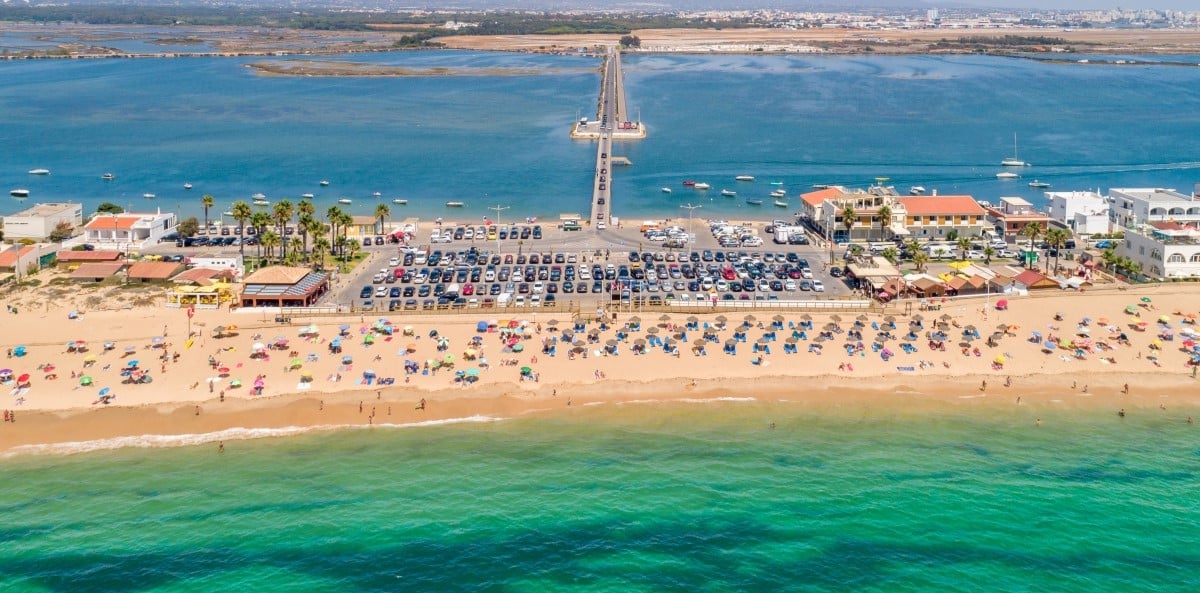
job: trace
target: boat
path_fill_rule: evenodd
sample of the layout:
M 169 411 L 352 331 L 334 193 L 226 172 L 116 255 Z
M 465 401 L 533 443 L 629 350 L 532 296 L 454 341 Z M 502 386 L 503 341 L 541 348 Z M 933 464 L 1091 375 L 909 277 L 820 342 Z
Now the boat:
M 771 197 L 777 198 L 781 198 L 785 196 L 787 191 L 780 189 L 776 190 L 775 190 L 770 193 Z
M 774 200 L 774 205 L 778 207 L 781 207 L 786 208 L 790 205 L 786 201 L 776 199 L 778 200 Z
M 149 199 L 153 199 L 157 196 L 153 193 L 144 193 L 142 198 Z
M 1006 172 L 1000 172 L 995 175 L 996 179 L 1007 180 L 1017 178 L 1020 176 L 1016 173 Z
M 377 191 L 373 193 L 373 197 L 374 197 L 378 198 L 382 196 L 382 193 Z
M 312 199 L 314 198 L 314 194 L 310 193 L 306 193 L 301 195 L 301 197 L 305 199 Z
M 1017 151 L 1017 137 L 1015 133 L 1013 134 L 1014 144 L 1014 152 L 1012 157 L 1004 158 L 1001 162 L 1001 166 L 1012 167 L 1020 167 L 1031 166 L 1030 164 L 1019 159 Z
M 745 200 L 747 204 L 752 205 L 758 206 L 763 204 L 763 200 L 761 199 L 749 198 Z
M 754 181 L 756 177 L 749 175 L 740 175 L 735 177 L 736 182 L 737 181 Z
M 683 186 L 688 187 L 695 186 L 696 182 L 692 180 L 684 180 L 682 183 Z
M 726 189 L 722 189 L 720 193 L 724 196 L 731 197 L 736 196 L 736 192 L 731 190 Z
M 193 188 L 193 185 L 190 183 L 186 183 L 182 186 L 185 190 L 189 190 Z
M 769 183 L 771 184 L 769 185 L 778 186 L 782 186 L 784 182 L 780 181 L 773 181 Z
M 664 193 L 672 193 L 672 192 L 671 188 L 667 187 L 662 187 L 661 190 Z
M 827 189 L 831 186 L 828 184 L 818 183 L 810 185 L 814 189 Z
M 1041 182 L 1035 179 L 1027 184 L 1032 188 L 1047 188 L 1051 187 L 1051 184 L 1046 182 Z
M 445 204 L 446 207 L 457 208 L 465 207 L 465 203 L 460 201 L 447 201 Z
M 698 183 L 694 183 L 693 187 L 697 190 L 706 190 L 711 188 L 710 184 L 702 182 Z
M 266 198 L 265 194 L 260 193 L 256 193 L 251 196 L 253 200 L 263 200 Z
M 322 180 L 318 183 L 322 186 L 328 186 L 330 182 L 326 180 Z
M 269 206 L 270 204 L 271 203 L 267 200 L 263 199 L 257 199 L 253 200 L 252 204 L 256 206 Z
M 111 173 L 105 173 L 100 177 L 104 180 L 113 180 L 115 179 L 115 175 Z
M 926 192 L 926 188 L 922 186 L 916 185 L 918 186 L 912 186 L 909 190 L 909 195 L 921 195 Z
M 42 168 L 38 168 L 27 171 L 31 175 L 46 175 L 50 174 L 50 170 Z
M 352 200 L 348 198 L 341 198 L 336 201 L 340 204 L 352 204 Z
M 30 192 L 28 189 L 12 189 L 9 194 L 13 197 L 21 198 L 25 198 L 29 196 Z
M 405 199 L 401 199 L 397 198 L 392 200 L 393 203 L 399 205 L 407 205 L 409 200 Z
M 222 213 L 223 216 L 231 217 L 235 216 L 233 212 L 231 210 L 227 210 Z

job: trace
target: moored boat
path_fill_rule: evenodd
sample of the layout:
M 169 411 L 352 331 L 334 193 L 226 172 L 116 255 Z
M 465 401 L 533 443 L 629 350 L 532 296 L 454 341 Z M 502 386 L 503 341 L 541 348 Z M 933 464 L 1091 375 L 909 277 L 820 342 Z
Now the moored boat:
M 256 206 L 269 206 L 270 204 L 271 203 L 267 200 L 263 199 L 257 199 L 253 200 L 252 204 Z
M 374 197 L 378 198 L 382 196 L 382 193 L 377 191 L 373 193 L 373 197 Z
M 144 193 L 142 198 L 148 199 L 152 199 L 156 198 L 156 195 L 152 193 Z
M 1013 134 L 1014 148 L 1014 152 L 1012 157 L 1004 158 L 1001 162 L 1001 166 L 1010 167 L 1021 167 L 1030 166 L 1030 164 L 1020 159 L 1017 152 L 1017 138 L 1016 133 Z
M 397 198 L 392 200 L 393 203 L 399 205 L 407 205 L 409 200 L 405 199 L 401 199 Z
M 189 190 L 193 188 L 193 185 L 190 183 L 186 183 L 182 186 L 185 190 Z
M 780 181 L 773 181 L 769 183 L 771 184 L 769 185 L 778 186 L 782 186 L 784 182 Z
M 672 192 L 671 188 L 667 187 L 664 187 L 660 190 L 664 193 L 672 193 Z
M 466 203 L 459 201 L 447 201 L 445 204 L 446 207 L 459 208 L 464 207 Z
M 330 182 L 326 180 L 322 180 L 318 183 L 322 186 L 327 186 L 331 183 Z
M 770 193 L 771 197 L 778 198 L 780 198 L 786 195 L 786 191 L 781 189 L 777 189 L 779 190 L 775 190 Z
M 926 188 L 922 186 L 916 185 L 909 188 L 909 195 L 921 195 L 926 192 Z
M 695 186 L 696 182 L 692 180 L 684 180 L 682 183 L 683 186 L 688 187 Z
M 735 177 L 736 182 L 737 181 L 754 181 L 756 177 L 749 175 L 739 175 Z
M 46 175 L 50 174 L 50 170 L 43 168 L 34 169 L 27 171 L 31 175 Z
M 253 200 L 263 200 L 266 198 L 265 194 L 261 193 L 256 193 L 251 196 Z
M 1041 182 L 1035 179 L 1027 184 L 1032 188 L 1047 188 L 1051 187 L 1051 184 L 1046 182 Z
M 729 197 L 731 197 L 736 196 L 736 192 L 731 190 L 726 189 L 722 189 L 720 193 L 724 196 Z
M 781 207 L 786 208 L 790 205 L 786 201 L 777 199 L 778 200 L 774 200 L 774 205 L 778 207 Z
M 111 180 L 115 179 L 115 174 L 106 172 L 100 177 L 104 180 Z
M 763 200 L 761 199 L 749 198 L 745 200 L 747 204 L 752 205 L 758 206 L 763 204 Z
M 995 175 L 996 178 L 1002 180 L 1009 180 L 1014 179 L 1019 177 L 1019 175 L 1015 173 L 1007 172 L 1000 172 Z
M 336 201 L 340 204 L 344 204 L 349 205 L 347 204 L 352 204 L 352 200 L 348 198 L 341 198 Z
M 306 193 L 301 195 L 302 198 L 307 199 L 312 199 L 314 198 L 314 194 L 310 193 Z
M 28 189 L 12 189 L 9 194 L 13 197 L 21 198 L 25 198 L 29 196 L 30 192 Z
M 694 183 L 693 187 L 697 190 L 706 190 L 711 188 L 710 184 L 702 182 Z

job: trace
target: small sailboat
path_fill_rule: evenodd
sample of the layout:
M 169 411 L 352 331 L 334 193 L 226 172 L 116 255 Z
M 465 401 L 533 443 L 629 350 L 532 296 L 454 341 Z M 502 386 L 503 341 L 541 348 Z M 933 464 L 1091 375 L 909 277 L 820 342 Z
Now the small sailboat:
M 107 172 L 101 176 L 102 181 L 103 180 L 110 181 L 115 179 L 115 175 L 113 173 Z
M 670 194 L 672 192 L 671 188 L 667 187 L 662 187 L 661 190 L 664 193 Z
M 754 181 L 756 177 L 749 175 L 739 175 L 735 177 L 735 181 L 743 181 L 747 182 Z
M 1020 160 L 1017 150 L 1017 136 L 1015 132 L 1013 135 L 1014 146 L 1013 157 L 1004 158 L 1001 162 L 1001 166 L 1010 167 L 1020 167 L 1031 166 L 1030 164 Z
M 732 197 L 736 196 L 736 192 L 731 190 L 726 189 L 722 189 L 720 193 L 721 193 L 722 196 L 731 197 Z

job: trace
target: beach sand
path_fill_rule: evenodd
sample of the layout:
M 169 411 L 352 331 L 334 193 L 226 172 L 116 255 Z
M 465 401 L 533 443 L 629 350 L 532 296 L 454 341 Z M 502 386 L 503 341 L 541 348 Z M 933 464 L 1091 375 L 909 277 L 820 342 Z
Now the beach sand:
M 896 337 L 905 334 L 913 314 L 925 316 L 912 354 L 903 352 L 900 339 L 885 343 L 896 354 L 886 361 L 870 348 L 883 315 L 870 314 L 862 329 L 865 351 L 849 356 L 843 346 L 858 313 L 841 313 L 840 329 L 818 355 L 807 350 L 831 315 L 813 314 L 814 330 L 797 343 L 799 353 L 784 354 L 784 343 L 802 314 L 788 311 L 767 355 L 752 352 L 754 342 L 768 330 L 776 311 L 758 311 L 735 356 L 721 351 L 746 313 L 726 313 L 727 326 L 699 357 L 690 348 L 702 331 L 690 330 L 676 357 L 657 348 L 636 357 L 629 347 L 655 326 L 664 337 L 684 326 L 689 313 L 671 313 L 671 321 L 659 321 L 660 313 L 641 313 L 641 328 L 618 345 L 618 356 L 596 354 L 634 314 L 621 313 L 588 349 L 588 358 L 568 356 L 569 345 L 559 344 L 556 357 L 542 353 L 544 339 L 573 324 L 568 315 L 509 309 L 453 316 L 389 315 L 396 334 L 363 344 L 377 318 L 358 317 L 299 319 L 282 326 L 260 312 L 196 311 L 191 329 L 199 334 L 188 348 L 186 311 L 149 306 L 117 311 L 86 311 L 70 320 L 67 312 L 81 305 L 65 298 L 60 305 L 5 314 L 4 349 L 26 346 L 26 356 L 7 358 L 1 366 L 31 376 L 28 390 L 17 394 L 13 383 L 4 386 L 3 408 L 16 414 L 15 421 L 0 424 L 0 452 L 31 451 L 30 445 L 88 443 L 52 450 L 79 450 L 127 445 L 184 444 L 335 428 L 511 418 L 527 414 L 570 414 L 593 405 L 626 406 L 700 400 L 788 401 L 830 413 L 881 413 L 953 407 L 985 414 L 1000 407 L 1024 406 L 1032 424 L 1043 410 L 1172 408 L 1188 411 L 1200 402 L 1182 335 L 1193 327 L 1183 315 L 1196 313 L 1200 287 L 1180 284 L 1082 293 L 1053 291 L 1028 297 L 1008 297 L 1008 311 L 995 310 L 996 297 L 950 300 L 939 310 L 896 315 Z M 457 371 L 478 367 L 463 356 L 475 336 L 483 338 L 477 353 L 490 362 L 473 385 L 456 382 L 454 370 L 406 376 L 402 364 L 454 356 Z M 479 320 L 524 322 L 523 352 L 504 352 L 499 332 L 477 333 Z M 1051 335 L 1069 341 L 1087 337 L 1112 348 L 1075 357 L 1073 349 L 1047 351 L 1042 343 Z M 943 314 L 950 316 L 946 351 L 930 351 L 926 334 Z M 154 380 L 148 384 L 122 384 L 121 369 L 135 358 Z M 1176 338 L 1153 350 L 1160 315 L 1168 315 Z M 288 346 L 251 359 L 255 333 L 265 346 L 283 336 Z M 958 345 L 965 326 L 976 325 L 981 335 L 964 353 Z M 363 370 L 395 379 L 393 386 L 363 385 Z M 301 386 L 301 371 L 287 369 L 293 350 L 314 380 Z M 329 342 L 348 324 L 341 355 L 329 353 Z M 985 344 L 1000 323 L 1013 326 L 994 348 Z M 236 324 L 236 337 L 214 338 L 212 329 Z M 1147 328 L 1139 332 L 1124 309 L 1132 305 Z M 318 335 L 307 340 L 298 334 L 312 320 Z M 86 352 L 68 352 L 68 342 L 86 340 Z M 107 405 L 96 400 L 105 386 L 115 398 Z M 448 340 L 448 349 L 439 352 L 432 330 Z M 263 378 L 263 395 L 250 395 L 257 377 Z M 716 325 L 716 314 L 703 314 L 697 323 Z M 1129 337 L 1128 346 L 1114 341 L 1121 332 Z M 524 365 L 537 376 L 521 380 Z M 210 355 L 228 372 L 209 366 Z M 72 374 L 93 378 L 88 387 Z

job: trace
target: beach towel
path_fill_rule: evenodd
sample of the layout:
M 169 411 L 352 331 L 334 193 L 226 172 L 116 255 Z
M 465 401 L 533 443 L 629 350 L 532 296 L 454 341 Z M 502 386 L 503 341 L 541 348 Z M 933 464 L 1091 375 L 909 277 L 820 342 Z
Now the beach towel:
M 897 370 L 904 372 L 911 372 L 915 371 L 915 367 L 911 366 L 896 366 Z

